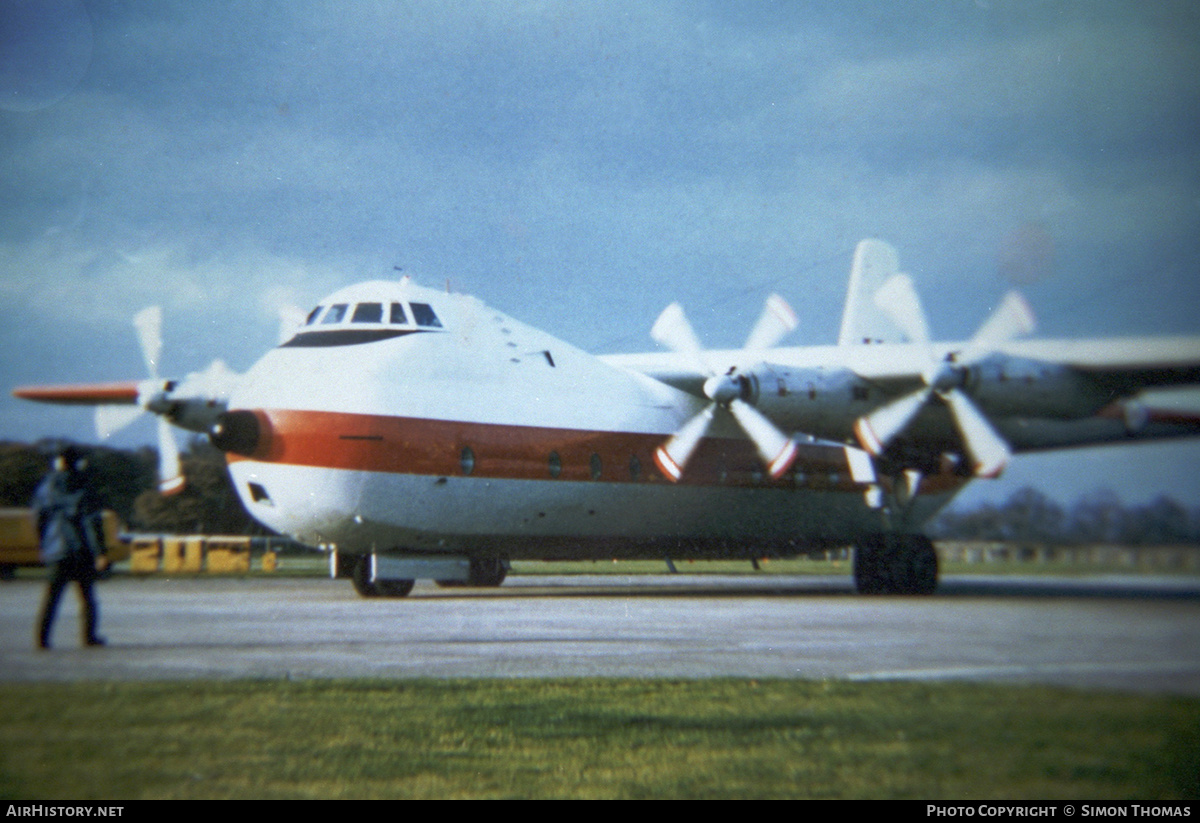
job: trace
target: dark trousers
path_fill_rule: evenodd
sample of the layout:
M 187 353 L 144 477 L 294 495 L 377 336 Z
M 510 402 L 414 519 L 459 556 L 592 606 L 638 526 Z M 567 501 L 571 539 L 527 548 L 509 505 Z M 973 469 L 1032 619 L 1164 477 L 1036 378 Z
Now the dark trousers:
M 97 603 L 94 592 L 94 582 L 97 577 L 93 558 L 76 555 L 69 555 L 53 565 L 42 609 L 39 631 L 39 641 L 42 646 L 49 646 L 52 629 L 62 592 L 69 582 L 74 581 L 78 584 L 82 609 L 81 622 L 84 643 L 95 641 L 97 637 L 96 630 L 99 616 Z

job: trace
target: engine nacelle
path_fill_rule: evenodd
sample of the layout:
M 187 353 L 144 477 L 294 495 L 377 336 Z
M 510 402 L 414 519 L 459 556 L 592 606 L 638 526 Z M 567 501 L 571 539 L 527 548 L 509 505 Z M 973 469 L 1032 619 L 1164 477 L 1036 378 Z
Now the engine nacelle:
M 1013 417 L 1069 420 L 1089 417 L 1113 401 L 1112 394 L 1082 372 L 1065 365 L 995 354 L 966 369 L 963 388 L 985 414 L 995 418 Z
M 741 375 L 754 387 L 751 396 L 746 399 L 783 428 L 831 440 L 844 440 L 851 437 L 853 421 L 884 399 L 879 390 L 848 369 L 801 369 L 763 364 Z

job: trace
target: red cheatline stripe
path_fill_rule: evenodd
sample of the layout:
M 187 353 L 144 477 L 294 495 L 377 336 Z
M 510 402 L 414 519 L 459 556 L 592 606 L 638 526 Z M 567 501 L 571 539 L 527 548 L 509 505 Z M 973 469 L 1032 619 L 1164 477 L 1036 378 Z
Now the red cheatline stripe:
M 13 391 L 13 396 L 22 399 L 51 403 L 88 405 L 109 404 L 135 404 L 138 399 L 138 387 L 136 381 L 114 383 L 58 385 L 54 386 L 35 386 L 19 387 Z
M 792 443 L 773 468 L 782 474 L 776 479 L 763 478 L 765 467 L 749 439 L 703 438 L 683 471 L 663 459 L 665 434 L 594 431 L 313 411 L 267 410 L 254 412 L 262 426 L 258 450 L 247 459 L 261 462 L 321 468 L 434 476 L 545 480 L 549 482 L 582 481 L 653 483 L 676 479 L 683 484 L 741 486 L 759 485 L 852 491 L 858 488 L 842 447 Z M 922 483 L 922 492 L 944 491 L 961 485 L 967 480 L 950 472 L 931 476 Z M 232 464 L 248 458 L 230 453 L 227 457 Z M 793 466 L 804 475 L 797 481 L 788 471 Z

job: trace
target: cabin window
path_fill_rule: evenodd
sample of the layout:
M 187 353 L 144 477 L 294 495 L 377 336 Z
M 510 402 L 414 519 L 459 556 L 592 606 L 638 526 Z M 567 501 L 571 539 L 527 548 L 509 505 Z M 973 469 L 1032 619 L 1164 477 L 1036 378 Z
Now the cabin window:
M 549 456 L 548 463 L 549 474 L 553 478 L 557 478 L 561 475 L 562 469 L 562 463 L 560 455 L 556 451 L 552 451 Z
M 351 322 L 356 323 L 381 323 L 383 314 L 382 304 L 378 303 L 359 303 L 355 308 Z
M 641 473 L 641 463 L 637 455 L 631 455 L 629 463 L 629 467 L 630 479 L 634 481 L 639 480 Z
M 429 304 L 419 303 L 410 303 L 415 322 L 419 326 L 441 328 L 442 324 Z
M 309 325 L 313 324 L 317 317 L 320 313 L 324 307 L 319 305 L 312 310 L 309 314 L 305 322 L 305 325 Z
M 402 303 L 394 302 L 390 304 L 390 323 L 395 324 L 407 324 L 407 318 Z
M 343 319 L 348 308 L 348 304 L 334 304 L 329 309 L 322 320 L 322 324 L 333 324 L 340 323 Z
M 590 472 L 592 480 L 599 480 L 602 474 L 602 460 L 598 454 L 593 453 L 590 458 Z
M 475 466 L 475 456 L 471 447 L 463 447 L 460 457 L 460 465 L 462 474 L 467 476 L 471 475 Z

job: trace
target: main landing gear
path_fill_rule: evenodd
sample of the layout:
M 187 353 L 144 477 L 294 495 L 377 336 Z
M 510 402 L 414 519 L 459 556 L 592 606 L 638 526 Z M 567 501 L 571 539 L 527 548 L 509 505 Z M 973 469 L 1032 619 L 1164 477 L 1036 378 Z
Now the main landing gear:
M 509 567 L 508 562 L 499 558 L 491 557 L 472 557 L 469 562 L 469 572 L 466 580 L 441 579 L 434 580 L 439 587 L 467 587 L 490 588 L 499 587 L 505 580 Z
M 863 538 L 855 548 L 853 572 L 857 591 L 862 594 L 929 595 L 936 590 L 938 579 L 938 556 L 931 540 L 921 534 L 879 534 Z
M 433 579 L 440 586 L 499 587 L 503 582 L 509 569 L 509 561 L 496 557 L 385 555 L 354 555 L 334 556 L 334 576 L 340 578 L 350 577 L 358 595 L 369 598 L 382 597 L 395 598 L 407 596 L 412 590 L 416 579 Z
M 356 561 L 351 575 L 353 585 L 357 593 L 363 597 L 405 597 L 410 593 L 416 583 L 414 579 L 387 579 L 371 580 L 371 556 L 359 556 Z

